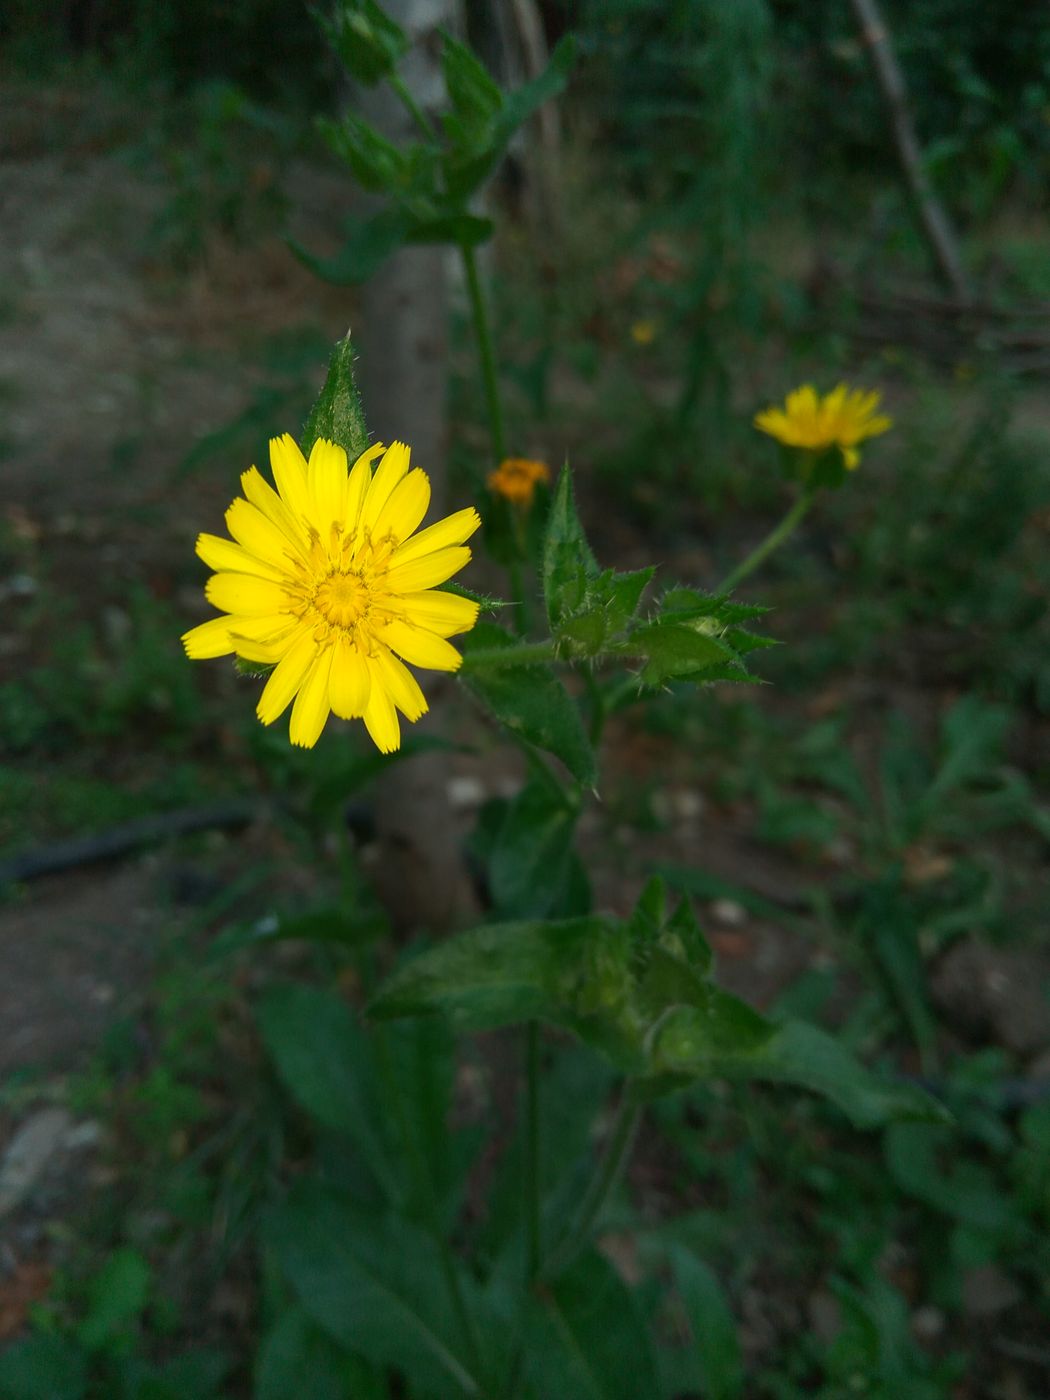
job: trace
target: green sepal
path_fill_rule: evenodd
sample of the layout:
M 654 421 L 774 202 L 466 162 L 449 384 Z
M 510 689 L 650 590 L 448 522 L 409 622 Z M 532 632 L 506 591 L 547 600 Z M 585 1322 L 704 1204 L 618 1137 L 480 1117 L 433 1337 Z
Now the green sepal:
M 419 184 L 434 167 L 436 156 L 435 148 L 418 145 L 401 148 L 383 136 L 372 126 L 352 113 L 346 113 L 338 120 L 323 118 L 318 121 L 319 130 L 333 152 L 347 163 L 360 185 L 367 190 L 395 195 Z
M 301 444 L 304 454 L 308 456 L 315 442 L 322 437 L 343 447 L 351 464 L 368 448 L 368 435 L 353 372 L 354 354 L 350 332 L 338 343 L 332 354 L 325 383 L 304 425 Z
M 563 621 L 578 613 L 585 600 L 588 580 L 599 575 L 598 565 L 588 542 L 576 508 L 570 469 L 565 466 L 560 476 L 552 498 L 548 515 L 543 549 L 542 570 L 543 591 L 548 618 L 552 631 L 558 631 Z
M 350 76 L 371 87 L 391 73 L 410 45 L 408 37 L 398 24 L 389 18 L 374 0 L 338 0 L 331 18 L 315 11 L 318 21 Z

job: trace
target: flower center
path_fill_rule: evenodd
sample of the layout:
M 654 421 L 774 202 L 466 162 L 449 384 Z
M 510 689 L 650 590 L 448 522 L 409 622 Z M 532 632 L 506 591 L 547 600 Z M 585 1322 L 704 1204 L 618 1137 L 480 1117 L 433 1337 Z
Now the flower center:
M 370 603 L 370 590 L 360 574 L 336 572 L 332 574 L 319 585 L 312 600 L 315 608 L 328 623 L 339 628 L 352 628 L 367 611 Z

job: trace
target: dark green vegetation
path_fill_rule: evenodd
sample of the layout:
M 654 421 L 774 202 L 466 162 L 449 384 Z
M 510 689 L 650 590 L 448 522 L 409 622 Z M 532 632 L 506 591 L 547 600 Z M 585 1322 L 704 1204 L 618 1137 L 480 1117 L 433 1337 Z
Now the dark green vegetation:
M 580 1254 L 527 1323 L 540 1396 L 650 1394 L 719 1397 L 1040 1397 L 1050 1385 L 1050 1121 L 1047 994 L 1050 435 L 1045 388 L 981 329 L 945 349 L 920 313 L 886 328 L 884 309 L 900 284 L 934 295 L 847 7 L 749 3 L 597 6 L 578 26 L 584 60 L 569 96 L 558 238 L 508 221 L 497 250 L 497 336 L 514 449 L 575 463 L 582 516 L 600 559 L 625 571 L 661 559 L 660 577 L 710 589 L 775 521 L 785 502 L 774 448 L 750 429 L 751 413 L 806 377 L 882 385 L 897 426 L 743 593 L 781 647 L 748 659 L 769 686 L 667 691 L 610 727 L 601 762 L 602 809 L 586 838 L 595 894 L 613 942 L 653 873 L 693 900 L 729 984 L 772 1018 L 815 1020 L 902 1095 L 929 1084 L 953 1120 L 894 1123 L 861 1135 L 831 1103 L 725 1077 L 653 1103 L 602 1229 L 602 1249 Z M 250 348 L 259 369 L 236 415 L 217 416 L 175 472 L 187 528 L 166 539 L 157 503 L 135 523 L 167 556 L 130 555 L 133 586 L 75 572 L 92 547 L 64 537 L 28 494 L 3 526 L 4 601 L 27 665 L 0 685 L 4 847 L 11 850 L 230 795 L 257 798 L 260 822 L 246 837 L 187 837 L 162 857 L 174 870 L 150 933 L 158 964 L 85 1065 L 56 1082 L 28 1067 L 0 1083 L 2 1127 L 48 1098 L 104 1128 L 90 1187 L 49 1223 L 50 1287 L 0 1274 L 3 1399 L 460 1395 L 458 1367 L 473 1345 L 498 1366 L 511 1281 L 519 1277 L 522 1138 L 513 1112 L 518 1048 L 497 1032 L 457 1043 L 438 1020 L 364 1026 L 358 1013 L 392 965 L 384 916 L 368 889 L 368 802 L 380 764 L 354 736 L 327 735 L 322 762 L 254 725 L 252 682 L 190 671 L 174 639 L 187 624 L 181 588 L 200 586 L 188 544 L 221 505 L 268 433 L 302 421 L 333 331 L 305 323 Z M 265 132 L 283 156 L 306 149 L 298 114 L 330 93 L 321 43 L 294 17 L 275 85 L 271 7 L 139 6 L 95 13 L 88 78 L 59 65 L 47 81 L 98 84 L 116 151 L 127 151 L 126 94 L 158 86 L 161 104 L 146 141 L 168 183 L 149 255 L 190 266 L 216 235 L 258 238 L 264 229 L 247 174 Z M 886 9 L 914 88 L 916 121 L 985 296 L 1005 309 L 1046 296 L 1047 24 L 959 0 Z M 573 1038 L 546 1039 L 540 1180 L 547 1222 L 584 1188 L 592 1118 L 610 1134 L 612 1073 Z M 489 797 L 470 846 L 496 912 L 563 877 L 568 900 L 585 904 L 555 811 L 551 843 L 516 865 L 515 819 L 486 739 L 452 716 L 456 759 Z M 454 369 L 455 451 L 464 496 L 482 497 L 479 398 L 464 331 Z M 486 1325 L 475 1343 L 446 1304 L 445 1268 L 428 1228 L 436 1213 L 478 1265 L 460 1281 Z M 15 21 L 13 59 L 32 68 L 55 46 L 34 9 Z M 262 186 L 267 220 L 281 214 L 277 175 Z M 11 917 L 35 898 L 28 885 L 6 891 Z M 383 1377 L 392 1354 L 410 1381 Z M 128 526 L 100 507 L 113 539 Z

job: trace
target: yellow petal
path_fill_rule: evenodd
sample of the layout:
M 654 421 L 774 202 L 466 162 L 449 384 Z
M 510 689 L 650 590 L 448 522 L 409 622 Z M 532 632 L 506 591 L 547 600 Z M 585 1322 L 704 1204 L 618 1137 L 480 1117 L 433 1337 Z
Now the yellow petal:
M 232 536 L 251 554 L 286 572 L 290 564 L 289 554 L 299 554 L 286 532 L 271 520 L 256 506 L 239 497 L 232 502 L 225 515 L 227 528 Z
M 231 654 L 235 649 L 229 633 L 229 618 L 223 617 L 210 620 L 187 631 L 181 638 L 188 656 L 192 659 L 209 659 Z
M 463 658 L 449 642 L 421 628 L 415 627 L 401 621 L 393 621 L 382 630 L 382 640 L 408 662 L 431 669 L 446 671 L 458 671 Z
M 269 725 L 282 714 L 299 688 L 317 652 L 311 628 L 302 623 L 296 633 L 294 641 L 268 678 L 258 703 L 257 714 L 262 723 Z
M 267 664 L 276 664 L 284 654 L 294 633 L 299 625 L 294 617 L 284 614 L 272 614 L 253 617 L 242 617 L 234 616 L 227 619 L 231 638 L 236 654 L 246 660 Z
M 410 450 L 407 445 L 395 441 L 386 451 L 373 477 L 363 504 L 360 519 L 361 530 L 371 530 L 394 489 L 406 474 L 409 466 Z
M 343 525 L 347 477 L 347 457 L 343 448 L 324 439 L 318 439 L 312 449 L 308 466 L 308 489 L 313 500 L 316 515 L 324 538 L 331 523 L 337 521 Z
M 201 533 L 196 541 L 196 554 L 215 572 L 225 571 L 242 572 L 275 580 L 281 579 L 281 572 L 249 552 L 240 545 L 209 533 Z
M 386 588 L 393 593 L 413 592 L 428 589 L 446 581 L 468 563 L 472 555 L 470 549 L 463 546 L 437 550 L 411 562 L 390 569 L 386 576 Z
M 205 596 L 214 606 L 225 612 L 249 615 L 273 614 L 288 610 L 288 596 L 284 587 L 273 581 L 238 573 L 221 572 L 210 576 L 205 587 Z
M 481 518 L 473 507 L 469 507 L 441 520 L 421 531 L 399 547 L 391 557 L 391 567 L 397 567 L 453 545 L 463 544 L 481 525 Z M 420 589 L 430 585 L 414 585 Z
M 289 542 L 300 547 L 305 547 L 307 540 L 306 532 L 296 521 L 286 505 L 254 466 L 241 475 L 241 484 L 245 497 L 279 528 Z
M 368 448 L 357 460 L 349 476 L 345 507 L 345 523 L 347 535 L 357 528 L 362 507 L 372 479 L 371 465 L 376 458 L 382 455 L 385 449 L 381 443 Z
M 294 517 L 316 525 L 306 484 L 307 465 L 299 448 L 289 434 L 270 440 L 270 451 L 271 467 L 280 496 Z
M 395 752 L 400 746 L 400 728 L 395 707 L 388 693 L 378 681 L 376 672 L 373 668 L 373 678 L 369 699 L 362 716 L 368 732 L 379 750 L 384 753 Z
M 478 603 L 451 593 L 430 590 L 405 594 L 401 600 L 410 621 L 442 637 L 446 637 L 468 631 L 476 624 L 480 608 Z
M 371 685 L 371 674 L 365 658 L 348 642 L 340 640 L 333 647 L 333 658 L 329 683 L 329 696 L 332 709 L 338 717 L 345 719 L 357 718 L 361 716 L 368 702 Z
M 302 682 L 295 699 L 290 720 L 290 739 L 293 745 L 311 749 L 317 742 L 330 714 L 329 685 L 334 647 L 328 646 L 315 658 Z
M 391 533 L 399 543 L 408 539 L 418 527 L 427 512 L 431 496 L 429 477 L 420 469 L 413 469 L 396 486 L 372 527 L 373 538 L 379 540 Z
M 374 666 L 378 668 L 383 684 L 394 703 L 405 715 L 410 722 L 415 722 L 428 711 L 428 703 L 416 679 L 400 661 L 386 648 L 380 646 L 373 660 Z

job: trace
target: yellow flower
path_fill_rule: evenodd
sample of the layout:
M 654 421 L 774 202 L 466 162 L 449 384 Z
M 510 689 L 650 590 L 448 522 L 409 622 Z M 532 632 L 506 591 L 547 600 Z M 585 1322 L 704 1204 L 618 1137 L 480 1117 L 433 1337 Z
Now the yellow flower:
M 632 339 L 638 346 L 645 347 L 653 343 L 656 337 L 657 328 L 655 321 L 648 319 L 643 319 L 633 323 L 630 331 Z
M 882 397 L 878 391 L 867 392 L 840 384 L 827 395 L 820 397 L 812 385 L 807 384 L 788 394 L 784 408 L 771 407 L 757 414 L 754 420 L 755 427 L 788 446 L 820 451 L 836 447 L 841 451 L 846 468 L 854 469 L 861 458 L 856 446 L 863 440 L 884 433 L 892 426 L 892 419 L 876 412 Z
M 429 506 L 431 485 L 425 471 L 409 468 L 410 449 L 402 443 L 368 448 L 349 473 L 345 450 L 318 439 L 308 462 L 288 434 L 269 443 L 276 492 L 254 466 L 240 478 L 245 497 L 235 499 L 224 517 L 233 541 L 210 534 L 199 535 L 196 552 L 213 571 L 204 593 L 223 614 L 188 631 L 182 639 L 191 659 L 237 654 L 247 661 L 273 665 L 256 710 L 263 724 L 273 723 L 294 700 L 290 723 L 291 743 L 306 747 L 316 744 L 331 711 L 343 719 L 362 718 L 376 746 L 385 754 L 400 747 L 399 710 L 413 723 L 429 709 L 418 683 L 403 663 L 454 672 L 463 659 L 446 638 L 473 628 L 479 609 L 475 602 L 437 589 L 472 557 L 464 543 L 481 524 L 476 510 L 467 507 L 415 534 Z
M 515 504 L 526 508 L 531 505 L 537 484 L 550 482 L 550 469 L 542 462 L 518 458 L 510 458 L 504 460 L 497 469 L 488 474 L 487 483 L 489 489 Z

